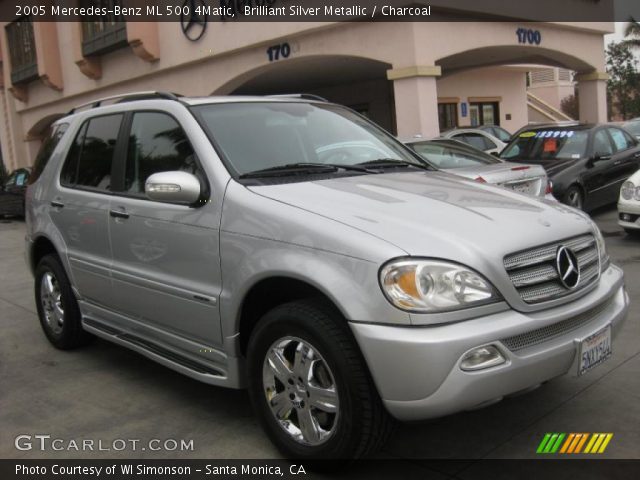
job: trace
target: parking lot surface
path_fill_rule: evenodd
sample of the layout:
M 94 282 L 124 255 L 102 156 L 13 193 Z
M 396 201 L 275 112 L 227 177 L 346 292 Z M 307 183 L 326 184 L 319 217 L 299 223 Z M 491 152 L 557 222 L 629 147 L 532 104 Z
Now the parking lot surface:
M 213 459 L 276 458 L 280 456 L 260 429 L 252 413 L 248 393 L 205 385 L 176 373 L 124 348 L 99 340 L 84 349 L 66 352 L 58 351 L 50 345 L 41 331 L 34 302 L 32 279 L 23 259 L 24 222 L 13 220 L 0 226 L 0 458 L 209 458 Z M 535 458 L 537 446 L 546 432 L 610 432 L 614 435 L 606 451 L 599 457 L 640 459 L 640 265 L 640 237 L 628 237 L 616 224 L 616 210 L 610 208 L 593 214 L 605 236 L 612 260 L 624 269 L 631 302 L 629 318 L 613 346 L 613 358 L 583 377 L 563 376 L 528 394 L 506 399 L 485 409 L 455 415 L 429 422 L 399 425 L 390 441 L 378 456 L 408 462 L 419 459 Z M 41 434 L 64 440 L 55 444 L 63 450 L 34 448 L 20 450 L 15 447 L 16 436 Z M 70 440 L 80 443 L 86 439 L 94 440 L 94 450 L 68 448 Z M 179 448 L 184 439 L 187 449 Z

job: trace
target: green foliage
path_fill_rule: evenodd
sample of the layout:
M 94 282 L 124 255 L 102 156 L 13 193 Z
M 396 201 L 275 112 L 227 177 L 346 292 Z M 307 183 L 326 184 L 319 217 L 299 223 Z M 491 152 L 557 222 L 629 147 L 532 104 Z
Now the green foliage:
M 561 100 L 560 109 L 563 113 L 567 115 L 573 119 L 579 119 L 579 102 L 578 93 L 576 90 L 576 93 L 568 96 Z
M 607 90 L 610 107 L 625 119 L 632 118 L 640 115 L 640 76 L 637 70 L 637 62 L 631 50 L 629 43 L 625 42 L 618 43 L 610 43 L 606 50 L 607 58 L 607 72 L 610 76 L 607 86 Z
M 640 48 L 640 23 L 636 21 L 632 16 L 625 30 L 625 37 L 629 37 L 624 40 L 628 47 L 633 48 Z

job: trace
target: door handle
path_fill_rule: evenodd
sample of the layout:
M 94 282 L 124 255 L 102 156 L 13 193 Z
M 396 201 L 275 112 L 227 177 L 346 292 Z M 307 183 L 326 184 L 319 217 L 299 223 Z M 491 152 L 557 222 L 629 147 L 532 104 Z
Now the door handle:
M 638 152 L 634 154 L 633 157 L 635 159 L 640 158 L 640 152 Z
M 50 202 L 50 204 L 52 207 L 61 209 L 65 207 L 64 203 L 61 202 L 57 200 L 54 200 Z
M 120 210 L 110 210 L 110 216 L 114 218 L 127 219 L 128 219 L 130 215 L 124 211 Z
M 618 160 L 614 162 L 614 165 L 619 165 L 624 161 L 622 160 Z

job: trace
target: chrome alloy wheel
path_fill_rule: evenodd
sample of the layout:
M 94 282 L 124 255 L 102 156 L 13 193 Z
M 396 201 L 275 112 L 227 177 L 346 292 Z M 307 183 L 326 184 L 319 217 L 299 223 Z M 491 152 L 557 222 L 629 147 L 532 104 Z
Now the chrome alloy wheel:
M 46 322 L 53 334 L 59 335 L 62 331 L 64 322 L 64 310 L 62 305 L 61 294 L 59 284 L 55 276 L 50 271 L 43 274 L 41 281 L 40 299 Z
M 324 443 L 334 434 L 338 424 L 339 406 L 339 399 L 334 377 L 327 363 L 315 348 L 306 341 L 293 337 L 285 337 L 274 342 L 267 352 L 263 365 L 263 387 L 268 405 L 278 424 L 298 443 L 309 446 L 316 446 Z
M 582 196 L 580 191 L 576 189 L 572 189 L 567 195 L 567 203 L 571 206 L 578 209 L 582 209 Z

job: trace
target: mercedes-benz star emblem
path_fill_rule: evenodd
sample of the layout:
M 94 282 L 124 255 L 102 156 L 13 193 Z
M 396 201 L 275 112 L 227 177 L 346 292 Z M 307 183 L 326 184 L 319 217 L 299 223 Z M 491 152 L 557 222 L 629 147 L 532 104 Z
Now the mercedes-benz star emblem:
M 206 12 L 204 0 L 185 0 L 182 6 L 180 18 L 182 31 L 189 40 L 194 42 L 200 39 L 206 31 L 207 23 L 207 13 L 197 13 L 200 12 Z
M 578 286 L 580 279 L 580 274 L 578 260 L 574 252 L 566 246 L 560 246 L 557 251 L 556 256 L 556 266 L 561 283 L 568 289 L 574 289 Z

